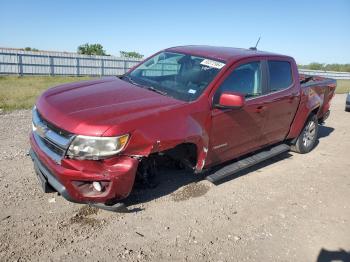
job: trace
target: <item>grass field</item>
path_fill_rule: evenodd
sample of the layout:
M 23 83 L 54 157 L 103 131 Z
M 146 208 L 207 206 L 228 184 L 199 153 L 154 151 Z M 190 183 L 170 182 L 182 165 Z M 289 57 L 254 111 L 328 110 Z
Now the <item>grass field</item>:
M 91 79 L 90 77 L 73 77 L 57 76 L 53 77 L 45 76 L 26 76 L 22 77 L 12 76 L 0 76 L 0 109 L 7 111 L 18 109 L 27 109 L 31 108 L 34 104 L 37 97 L 45 90 L 50 87 L 65 83 L 84 80 Z
M 338 93 L 338 94 L 350 92 L 350 80 L 337 80 L 337 84 L 336 93 Z
M 68 77 L 58 76 L 54 77 L 44 76 L 26 76 L 22 77 L 12 76 L 0 76 L 0 109 L 7 111 L 18 109 L 28 109 L 32 107 L 38 95 L 48 88 L 57 85 L 70 82 L 86 80 L 91 79 L 90 77 Z M 336 93 L 345 93 L 350 91 L 350 80 L 337 80 L 337 86 Z

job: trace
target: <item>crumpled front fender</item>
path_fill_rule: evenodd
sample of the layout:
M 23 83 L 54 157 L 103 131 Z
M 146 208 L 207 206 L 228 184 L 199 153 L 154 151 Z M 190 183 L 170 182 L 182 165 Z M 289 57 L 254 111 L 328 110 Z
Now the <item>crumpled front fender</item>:
M 199 171 L 205 166 L 205 160 L 207 156 L 209 139 L 208 132 L 210 124 L 210 114 L 208 114 L 209 110 L 203 110 L 204 105 L 198 105 L 193 109 L 194 104 L 170 110 L 162 111 L 150 116 L 137 120 L 137 123 L 131 123 L 135 128 L 130 133 L 130 138 L 123 154 L 131 156 L 146 157 L 153 153 L 165 151 L 173 148 L 181 144 L 188 143 L 196 144 L 197 149 L 197 159 L 196 170 Z M 107 135 L 110 135 L 114 132 L 112 128 Z

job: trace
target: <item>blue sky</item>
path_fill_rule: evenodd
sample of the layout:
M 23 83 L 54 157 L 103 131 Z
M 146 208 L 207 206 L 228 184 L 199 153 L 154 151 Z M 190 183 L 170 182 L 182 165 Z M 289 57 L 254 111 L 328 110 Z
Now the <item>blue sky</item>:
M 316 1 L 305 1 L 295 0 L 283 1 L 271 0 L 221 1 L 191 0 L 162 1 L 158 0 L 130 1 L 85 0 L 37 1 L 0 0 L 1 13 L 0 18 L 0 46 L 19 48 L 29 46 L 43 50 L 76 51 L 77 46 L 84 43 L 101 43 L 109 54 L 118 55 L 120 50 L 141 52 L 147 56 L 161 49 L 172 46 L 188 44 L 201 44 L 240 47 L 249 47 L 255 44 L 258 37 L 262 37 L 258 49 L 294 56 L 298 63 L 307 63 L 315 61 L 325 63 L 350 63 L 350 0 Z

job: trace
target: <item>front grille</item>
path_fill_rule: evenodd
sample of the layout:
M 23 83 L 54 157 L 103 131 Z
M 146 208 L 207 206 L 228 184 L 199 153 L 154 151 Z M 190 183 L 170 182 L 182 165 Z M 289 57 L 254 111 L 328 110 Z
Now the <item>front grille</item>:
M 45 124 L 49 129 L 64 137 L 69 139 L 72 135 L 72 134 L 67 131 L 64 130 L 58 127 L 57 127 L 49 122 L 43 118 L 39 111 L 36 110 L 37 113 L 41 122 Z
M 52 143 L 45 139 L 39 138 L 42 139 L 43 143 L 51 150 L 57 154 L 61 156 L 64 156 L 65 152 L 65 149 L 62 148 Z
M 60 165 L 62 159 L 65 155 L 70 143 L 74 137 L 74 135 L 52 124 L 48 121 L 44 119 L 38 111 L 34 107 L 32 116 L 33 120 L 33 131 L 34 137 L 37 143 L 41 150 L 53 160 Z

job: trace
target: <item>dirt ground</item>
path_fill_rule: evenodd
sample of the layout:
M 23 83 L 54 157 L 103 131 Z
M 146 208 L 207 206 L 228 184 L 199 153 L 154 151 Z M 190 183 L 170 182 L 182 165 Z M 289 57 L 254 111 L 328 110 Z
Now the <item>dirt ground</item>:
M 287 153 L 237 175 L 219 185 L 213 185 L 192 175 L 179 171 L 164 170 L 159 178 L 159 186 L 151 190 L 140 189 L 133 193 L 128 201 L 130 213 L 113 213 L 71 203 L 54 193 L 43 194 L 35 177 L 31 161 L 26 155 L 29 148 L 27 137 L 31 126 L 30 110 L 0 114 L 0 188 L 2 194 L 0 204 L 0 261 L 60 261 L 79 261 L 83 260 L 104 261 L 162 261 L 166 260 L 183 261 L 318 261 L 325 261 L 329 258 L 350 258 L 350 181 L 350 114 L 344 111 L 345 95 L 337 95 L 333 100 L 331 116 L 320 130 L 319 144 L 311 153 L 304 155 Z

